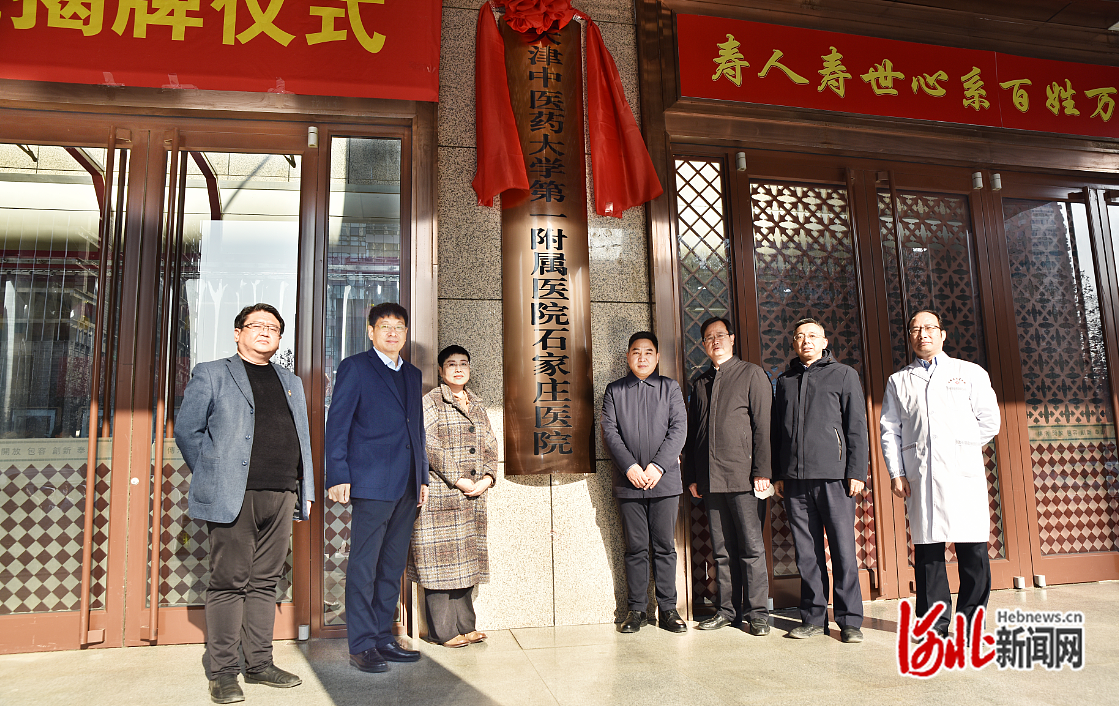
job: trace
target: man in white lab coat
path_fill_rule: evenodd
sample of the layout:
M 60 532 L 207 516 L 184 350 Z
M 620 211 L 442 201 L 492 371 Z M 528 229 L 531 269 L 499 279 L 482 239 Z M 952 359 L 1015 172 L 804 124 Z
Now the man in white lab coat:
M 936 602 L 944 602 L 947 608 L 934 627 L 942 635 L 948 635 L 951 599 L 945 560 L 945 542 L 954 542 L 959 565 L 960 585 L 956 610 L 970 621 L 977 609 L 988 602 L 991 580 L 988 550 L 990 519 L 983 447 L 1000 431 L 1000 411 L 987 372 L 979 366 L 942 353 L 946 334 L 938 314 L 925 309 L 911 316 L 907 326 L 908 339 L 917 359 L 889 378 L 883 402 L 881 421 L 881 443 L 894 494 L 906 499 L 911 535 L 915 550 L 916 614 L 922 617 Z

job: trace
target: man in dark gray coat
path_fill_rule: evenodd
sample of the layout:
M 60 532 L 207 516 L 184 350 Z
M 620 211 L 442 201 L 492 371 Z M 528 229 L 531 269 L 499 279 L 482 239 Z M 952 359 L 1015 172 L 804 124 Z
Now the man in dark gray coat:
M 716 572 L 717 614 L 697 625 L 697 629 L 710 630 L 748 621 L 750 634 L 758 636 L 768 635 L 768 575 L 763 527 L 772 473 L 770 426 L 772 388 L 768 377 L 760 367 L 734 356 L 734 333 L 726 318 L 710 318 L 701 325 L 702 345 L 713 365 L 692 379 L 688 411 L 688 439 L 685 446 L 684 480 L 693 496 L 705 502 L 709 522 Z
M 687 626 L 677 611 L 676 564 L 674 530 L 682 487 L 679 458 L 687 433 L 686 409 L 678 383 L 657 373 L 659 361 L 658 341 L 654 333 L 643 331 L 631 335 L 627 355 L 630 374 L 608 385 L 604 394 L 601 423 L 605 445 L 614 462 L 613 484 L 626 537 L 625 561 L 628 592 L 628 613 L 618 630 L 623 633 L 636 633 L 647 621 L 650 540 L 653 548 L 655 585 L 660 627 L 673 632 L 686 632 Z
M 175 439 L 191 472 L 187 511 L 192 519 L 207 522 L 210 542 L 210 579 L 205 599 L 206 639 L 211 674 L 210 693 L 214 703 L 233 703 L 245 699 L 237 678 L 240 671 L 238 649 L 243 649 L 247 682 L 290 688 L 301 684 L 301 678 L 276 667 L 271 661 L 277 587 L 289 549 L 293 512 L 307 520 L 314 490 L 307 407 L 301 380 L 288 370 L 269 361 L 278 349 L 285 325 L 277 309 L 262 302 L 243 308 L 233 322 L 237 355 L 195 366 L 175 422 Z
M 827 633 L 828 581 L 825 534 L 830 550 L 834 581 L 834 618 L 840 629 L 843 643 L 861 642 L 863 614 L 854 531 L 856 495 L 862 491 L 867 475 L 869 452 L 865 397 L 856 370 L 833 359 L 822 323 L 806 317 L 795 324 L 792 347 L 797 356 L 777 381 L 774 414 L 775 489 L 778 495 L 783 495 L 796 551 L 796 560 L 801 579 L 800 611 L 803 623 L 789 632 L 788 637 L 803 639 Z

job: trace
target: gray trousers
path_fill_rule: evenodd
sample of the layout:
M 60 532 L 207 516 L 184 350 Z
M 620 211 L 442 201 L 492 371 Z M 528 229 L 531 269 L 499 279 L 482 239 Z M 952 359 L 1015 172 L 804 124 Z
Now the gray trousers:
M 825 533 L 830 550 L 834 588 L 834 618 L 839 627 L 862 627 L 863 609 L 854 532 L 855 500 L 847 495 L 845 479 L 830 480 L 785 480 L 785 506 L 796 551 L 796 563 L 801 579 L 800 615 L 804 623 L 826 627 L 829 593 Z
M 769 585 L 763 530 L 763 522 L 767 504 L 765 500 L 759 500 L 752 492 L 730 493 L 709 493 L 703 496 L 707 511 L 716 570 L 716 601 L 718 612 L 736 622 L 753 618 L 764 618 L 768 616 Z
M 656 596 L 659 611 L 675 610 L 677 605 L 676 574 L 677 555 L 675 550 L 674 533 L 680 502 L 678 494 L 668 497 L 645 499 L 618 499 L 619 512 L 622 520 L 626 544 L 624 558 L 628 592 L 628 611 L 648 612 L 648 588 L 650 572 L 650 544 L 652 548 Z
M 458 635 L 464 635 L 476 629 L 476 617 L 472 602 L 473 586 L 457 589 L 445 590 L 425 589 L 425 604 L 428 628 L 428 639 L 439 644 L 445 643 Z
M 272 644 L 277 598 L 277 586 L 288 554 L 296 493 L 288 491 L 247 490 L 238 519 L 231 523 L 207 523 L 210 541 L 210 579 L 205 601 L 206 637 L 211 676 L 239 673 L 238 646 L 243 650 L 247 672 L 257 672 L 272 664 Z

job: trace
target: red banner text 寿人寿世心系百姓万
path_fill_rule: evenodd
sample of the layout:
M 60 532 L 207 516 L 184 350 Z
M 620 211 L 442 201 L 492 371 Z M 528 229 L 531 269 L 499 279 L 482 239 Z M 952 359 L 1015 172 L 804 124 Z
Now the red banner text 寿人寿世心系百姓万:
M 1006 128 L 1099 137 L 1119 137 L 1119 115 L 1116 110 L 1119 68 L 1030 58 L 982 50 L 964 49 L 711 17 L 681 14 L 676 16 L 681 96 L 687 97 Z

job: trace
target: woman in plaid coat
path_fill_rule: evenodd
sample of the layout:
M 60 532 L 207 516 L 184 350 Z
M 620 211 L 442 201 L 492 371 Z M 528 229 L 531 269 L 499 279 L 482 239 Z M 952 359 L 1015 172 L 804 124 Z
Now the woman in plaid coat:
M 489 580 L 487 541 L 486 492 L 497 480 L 497 441 L 480 398 L 464 388 L 470 377 L 470 354 L 461 346 L 449 346 L 439 353 L 438 359 L 442 384 L 424 396 L 423 405 L 428 457 L 432 476 L 427 503 L 419 511 L 414 528 L 407 570 L 408 578 L 424 587 L 429 640 L 451 647 L 461 647 L 486 639 L 486 634 L 476 630 L 472 596 L 473 587 Z

